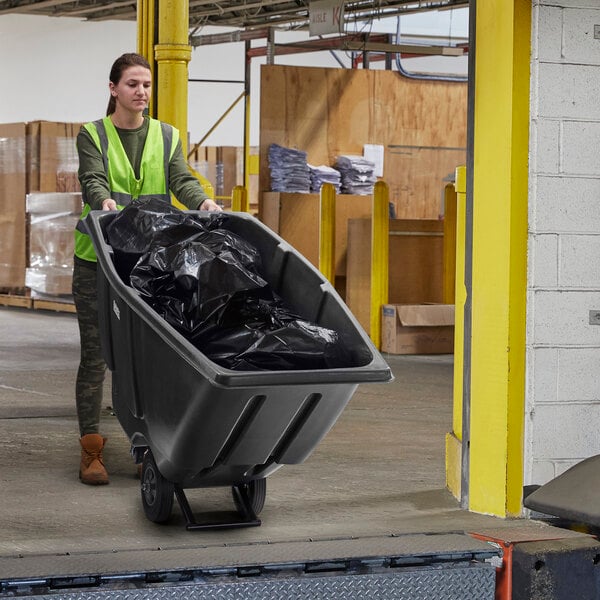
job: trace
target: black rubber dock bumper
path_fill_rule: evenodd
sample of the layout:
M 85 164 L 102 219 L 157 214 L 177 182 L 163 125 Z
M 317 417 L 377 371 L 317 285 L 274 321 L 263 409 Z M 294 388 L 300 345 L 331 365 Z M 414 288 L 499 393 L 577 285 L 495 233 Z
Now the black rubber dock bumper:
M 590 537 L 520 543 L 515 545 L 512 558 L 512 600 L 597 600 L 600 596 L 600 543 L 595 539 Z

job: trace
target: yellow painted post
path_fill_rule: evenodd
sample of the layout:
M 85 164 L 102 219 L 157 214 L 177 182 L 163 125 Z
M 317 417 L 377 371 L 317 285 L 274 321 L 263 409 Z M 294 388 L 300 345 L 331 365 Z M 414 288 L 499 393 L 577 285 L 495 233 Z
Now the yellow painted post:
M 443 255 L 443 302 L 449 304 L 454 304 L 455 296 L 456 260 L 456 243 L 457 239 L 456 235 L 457 219 L 457 195 L 454 183 L 448 183 L 444 189 L 444 210 Z
M 446 296 L 444 302 L 453 302 L 455 306 L 453 401 L 452 431 L 446 435 L 446 484 L 449 490 L 457 499 L 461 498 L 462 441 L 463 381 L 464 353 L 464 311 L 466 299 L 465 276 L 466 202 L 466 167 L 462 166 L 456 169 L 455 184 L 451 193 L 446 187 L 446 198 L 454 196 L 454 211 L 455 228 L 454 233 L 454 298 Z
M 335 225 L 336 205 L 336 196 L 335 187 L 330 183 L 324 183 L 321 188 L 320 193 L 319 246 L 319 270 L 331 283 L 335 285 L 335 241 L 336 229 Z
M 376 347 L 381 349 L 381 338 L 382 306 L 388 302 L 389 279 L 389 187 L 384 181 L 378 181 L 374 187 L 372 214 L 371 249 L 371 295 L 370 318 L 370 337 Z
M 238 185 L 233 187 L 232 194 L 232 199 L 231 210 L 235 212 L 249 212 L 248 196 L 246 188 L 243 186 Z
M 525 359 L 527 264 L 529 101 L 531 37 L 531 0 L 488 0 L 476 4 L 475 80 L 473 141 L 471 323 L 470 372 L 468 508 L 473 511 L 504 517 L 520 514 L 522 505 L 523 465 L 523 436 L 525 405 Z
M 154 0 L 137 0 L 137 51 L 148 60 L 153 78 L 155 74 L 154 46 L 155 28 L 155 21 Z M 155 113 L 154 96 L 152 93 L 148 107 L 148 112 L 152 117 Z
M 250 117 L 251 113 L 250 108 L 250 94 L 246 92 L 245 99 L 245 125 L 244 148 L 244 167 L 243 171 L 244 185 L 248 190 L 250 186 L 250 163 L 251 159 L 250 150 Z
M 137 52 L 142 55 L 147 57 L 145 54 L 145 42 L 147 38 L 146 33 L 146 14 L 145 10 L 146 0 L 137 0 L 136 7 L 137 42 Z
M 174 126 L 179 130 L 183 148 L 183 154 L 187 157 L 187 132 L 188 88 L 188 64 L 191 59 L 191 47 L 188 42 L 189 12 L 189 0 L 158 0 L 158 43 L 155 47 L 155 57 L 157 64 L 157 118 Z

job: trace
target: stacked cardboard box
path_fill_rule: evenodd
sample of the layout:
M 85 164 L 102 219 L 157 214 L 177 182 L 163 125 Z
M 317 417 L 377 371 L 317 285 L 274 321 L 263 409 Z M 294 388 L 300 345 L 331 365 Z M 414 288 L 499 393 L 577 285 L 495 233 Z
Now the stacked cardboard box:
M 68 123 L 37 121 L 27 123 L 27 167 L 28 177 L 27 192 L 75 192 L 80 191 L 77 175 L 78 159 L 75 141 L 81 125 L 77 123 Z
M 244 148 L 235 146 L 201 146 L 195 150 L 190 159 L 191 166 L 210 181 L 213 186 L 217 200 L 227 208 L 230 206 L 230 200 L 233 188 L 239 185 L 244 185 Z M 257 207 L 258 199 L 258 171 L 255 166 L 258 162 L 258 147 L 250 147 L 250 163 L 247 167 L 249 172 L 248 196 L 250 205 Z
M 25 287 L 26 268 L 29 263 L 26 204 L 26 195 L 35 192 L 79 192 L 77 176 L 78 161 L 75 140 L 81 124 L 40 121 L 0 125 L 0 288 L 4 290 L 20 290 Z
M 25 282 L 33 297 L 60 296 L 70 295 L 73 269 L 74 230 L 82 210 L 81 192 L 70 193 L 54 192 L 49 193 L 35 192 L 27 195 L 26 208 L 29 220 L 29 265 L 26 270 Z
M 26 227 L 25 204 L 26 182 L 26 125 L 22 123 L 0 124 L 0 288 L 23 288 L 25 284 L 26 250 Z

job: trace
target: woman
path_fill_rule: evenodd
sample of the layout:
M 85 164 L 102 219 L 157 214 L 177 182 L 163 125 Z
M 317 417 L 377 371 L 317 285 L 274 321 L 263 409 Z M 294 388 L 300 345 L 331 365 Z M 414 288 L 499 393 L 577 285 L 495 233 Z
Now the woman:
M 143 56 L 129 52 L 118 58 L 112 66 L 109 83 L 110 97 L 106 118 L 83 125 L 76 139 L 80 165 L 78 173 L 84 204 L 82 219 L 92 210 L 117 210 L 135 199 L 158 197 L 170 202 L 170 192 L 189 209 L 221 210 L 204 192 L 197 179 L 190 173 L 183 155 L 179 132 L 171 126 L 143 115 L 150 97 L 152 84 L 150 66 Z M 99 426 L 103 384 L 106 366 L 102 357 L 99 335 L 96 293 L 96 257 L 92 242 L 81 219 L 75 231 L 75 249 L 73 283 L 73 293 L 80 331 L 81 355 L 76 384 L 76 402 L 82 452 L 79 476 L 83 483 L 92 485 L 107 484 L 109 480 L 103 461 L 103 450 L 106 439 L 99 434 Z

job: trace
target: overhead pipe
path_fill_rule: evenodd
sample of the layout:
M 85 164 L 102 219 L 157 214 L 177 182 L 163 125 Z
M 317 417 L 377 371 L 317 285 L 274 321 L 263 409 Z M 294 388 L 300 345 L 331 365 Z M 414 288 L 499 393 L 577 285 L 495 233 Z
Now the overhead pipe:
M 190 37 L 190 44 L 194 47 L 205 45 L 211 45 L 225 43 L 231 43 L 266 38 L 268 35 L 268 28 L 264 28 L 262 29 L 251 30 L 247 31 L 241 30 L 226 33 L 199 35 L 194 35 Z M 190 7 L 197 3 L 190 2 Z M 212 4 L 212 0 L 208 3 Z
M 447 81 L 450 82 L 468 82 L 468 76 L 450 75 L 437 74 L 418 72 L 410 72 L 404 69 L 401 60 L 401 56 L 398 52 L 395 57 L 396 66 L 398 71 L 402 76 L 410 79 L 419 80 Z M 400 28 L 400 15 L 397 18 L 397 25 L 395 42 L 399 44 L 401 35 Z
M 379 34 L 370 36 L 352 35 L 347 36 L 274 44 L 272 50 L 275 55 L 296 54 L 304 52 L 329 51 L 333 49 L 363 52 L 403 54 L 403 56 L 416 57 L 426 55 L 435 55 L 458 56 L 464 54 L 464 49 L 460 47 L 453 47 L 433 45 L 403 44 L 393 44 L 389 42 L 389 36 L 385 34 Z M 249 50 L 250 57 L 266 56 L 269 51 L 269 47 L 256 47 Z

